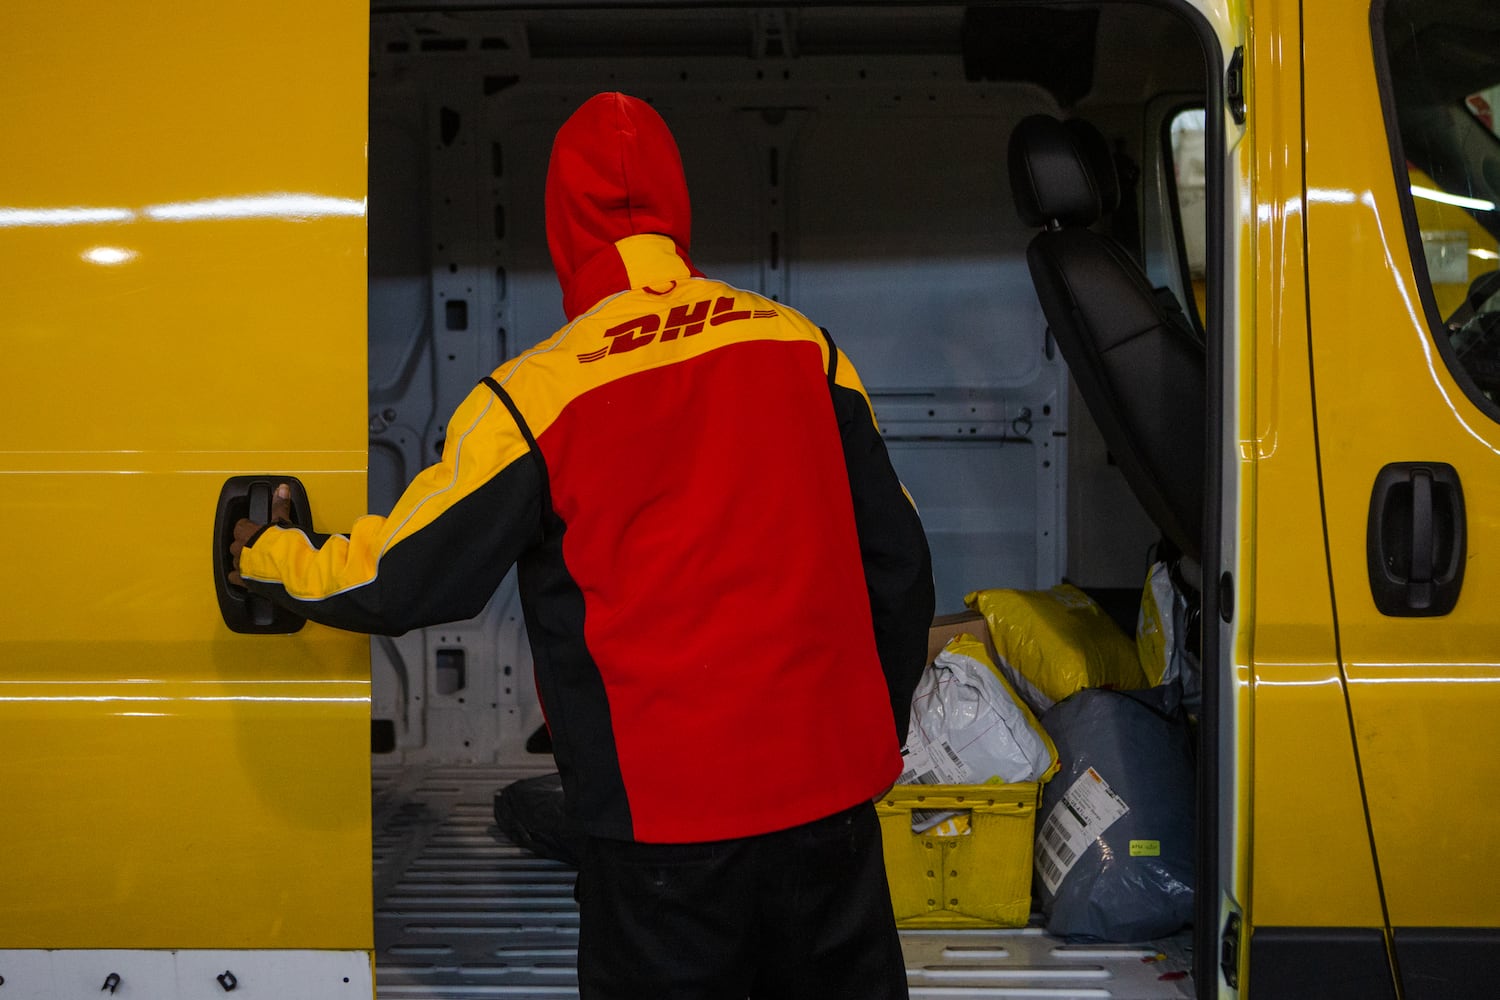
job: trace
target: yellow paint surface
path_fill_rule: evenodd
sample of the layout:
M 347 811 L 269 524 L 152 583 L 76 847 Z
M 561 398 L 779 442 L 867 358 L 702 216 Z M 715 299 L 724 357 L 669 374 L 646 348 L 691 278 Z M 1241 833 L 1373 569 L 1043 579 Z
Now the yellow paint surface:
M 1500 803 L 1473 790 L 1495 749 L 1495 719 L 1500 716 L 1500 621 L 1494 610 L 1500 589 L 1500 566 L 1489 555 L 1500 536 L 1500 514 L 1488 499 L 1500 488 L 1500 424 L 1463 395 L 1439 355 L 1420 298 L 1398 200 L 1398 181 L 1393 172 L 1369 39 L 1369 14 L 1361 5 L 1309 4 L 1304 8 L 1310 304 L 1318 425 L 1339 640 L 1389 918 L 1392 926 L 1495 926 L 1500 923 L 1500 899 L 1486 865 L 1500 850 Z M 1371 597 L 1366 560 L 1366 527 L 1374 478 L 1386 462 L 1448 462 L 1459 472 L 1467 502 L 1468 556 L 1462 594 L 1453 612 L 1441 618 L 1399 618 L 1380 615 Z
M 1275 3 L 1261 7 L 1252 26 L 1252 127 L 1256 202 L 1253 365 L 1254 437 L 1241 448 L 1253 463 L 1254 501 L 1252 614 L 1253 702 L 1250 918 L 1258 926 L 1380 927 L 1382 918 L 1334 641 L 1334 616 L 1323 544 L 1309 376 L 1300 171 L 1301 93 L 1298 85 L 1297 4 Z
M 169 0 L 144 6 L 68 0 L 7 9 L 0 58 L 0 337 L 7 346 L 0 382 L 0 512 L 8 527 L 0 582 L 0 844 L 7 865 L 0 901 L 0 948 L 371 948 L 367 639 L 310 626 L 292 638 L 233 635 L 219 619 L 211 570 L 212 515 L 222 480 L 250 471 L 298 474 L 308 486 L 320 529 L 341 530 L 365 507 L 365 158 L 368 10 L 358 3 L 218 5 Z

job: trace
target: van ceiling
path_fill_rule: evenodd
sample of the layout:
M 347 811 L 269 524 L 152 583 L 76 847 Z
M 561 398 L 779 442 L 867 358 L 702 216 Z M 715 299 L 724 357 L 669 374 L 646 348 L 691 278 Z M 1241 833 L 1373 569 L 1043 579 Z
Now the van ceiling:
M 830 56 L 951 56 L 962 59 L 967 80 L 1029 82 L 1046 88 L 1064 108 L 1090 96 L 1105 103 L 1128 102 L 1166 91 L 1202 89 L 1202 77 L 1176 79 L 1171 76 L 1202 64 L 1193 59 L 1143 58 L 1143 54 L 1174 52 L 1199 46 L 1186 22 L 1155 4 L 1125 2 L 1096 4 L 903 4 L 755 6 L 692 6 L 672 3 L 624 7 L 616 4 L 411 2 L 372 0 L 372 14 L 443 13 L 467 20 L 501 19 L 523 25 L 530 59 L 737 57 L 767 59 Z

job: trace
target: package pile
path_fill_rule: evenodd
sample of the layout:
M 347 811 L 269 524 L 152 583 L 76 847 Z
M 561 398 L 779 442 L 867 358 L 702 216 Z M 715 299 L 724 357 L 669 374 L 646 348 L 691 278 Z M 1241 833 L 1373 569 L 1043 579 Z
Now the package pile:
M 971 635 L 957 635 L 933 660 L 914 697 L 903 784 L 976 784 L 1034 781 L 1044 782 L 1035 833 L 1033 891 L 1051 933 L 1077 940 L 1140 941 L 1170 935 L 1192 920 L 1195 822 L 1193 746 L 1183 699 L 1198 699 L 1197 663 L 1184 640 L 1188 604 L 1162 564 L 1156 565 L 1146 583 L 1134 643 L 1086 593 L 1066 583 L 1044 591 L 986 590 L 968 594 L 966 604 L 981 615 L 992 647 Z M 912 813 L 912 829 L 956 837 L 966 834 L 961 814 L 924 811 Z

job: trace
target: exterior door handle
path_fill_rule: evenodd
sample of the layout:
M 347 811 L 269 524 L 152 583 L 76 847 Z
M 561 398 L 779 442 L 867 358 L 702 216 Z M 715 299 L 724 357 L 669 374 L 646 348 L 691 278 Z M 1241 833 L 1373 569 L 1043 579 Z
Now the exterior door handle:
M 244 517 L 262 524 L 269 522 L 273 491 L 279 483 L 290 485 L 291 522 L 305 531 L 311 532 L 313 524 L 307 494 L 301 482 L 290 476 L 263 475 L 233 477 L 226 481 L 219 495 L 214 524 L 213 570 L 220 612 L 227 626 L 234 632 L 245 634 L 287 634 L 297 632 L 305 623 L 305 619 L 240 586 L 230 584 L 227 576 L 233 564 L 229 549 L 236 523 Z
M 1382 615 L 1405 617 L 1428 617 L 1446 615 L 1455 607 L 1461 589 L 1466 557 L 1466 521 L 1461 483 L 1457 471 L 1447 463 L 1423 462 L 1390 463 L 1380 470 L 1372 490 L 1367 531 L 1367 560 L 1372 596 Z

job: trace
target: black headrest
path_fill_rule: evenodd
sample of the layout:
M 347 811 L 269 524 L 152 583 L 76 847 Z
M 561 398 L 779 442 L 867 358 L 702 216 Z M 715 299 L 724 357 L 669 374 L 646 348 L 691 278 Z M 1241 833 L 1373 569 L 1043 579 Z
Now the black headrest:
M 1090 226 L 1105 212 L 1112 210 L 1119 202 L 1119 186 L 1106 140 L 1091 125 L 1080 120 L 1066 122 L 1041 114 L 1022 119 L 1011 135 L 1008 152 L 1010 180 L 1017 211 L 1025 223 L 1032 226 Z
M 1110 215 L 1119 207 L 1121 196 L 1119 179 L 1113 155 L 1105 137 L 1094 125 L 1083 119 L 1067 119 L 1063 125 L 1072 132 L 1084 156 L 1085 162 L 1099 188 L 1102 215 Z

